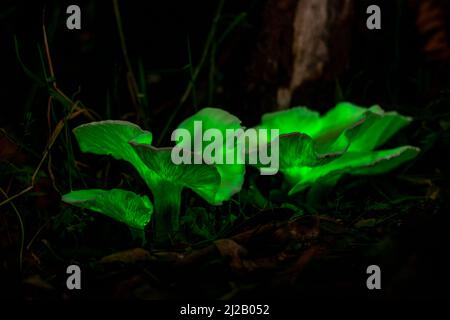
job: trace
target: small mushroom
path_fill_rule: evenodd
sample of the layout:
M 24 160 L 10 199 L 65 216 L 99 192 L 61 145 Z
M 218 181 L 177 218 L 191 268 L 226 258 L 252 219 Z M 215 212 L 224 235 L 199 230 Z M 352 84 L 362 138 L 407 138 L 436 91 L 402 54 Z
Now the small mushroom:
M 177 233 L 179 226 L 179 222 L 181 199 L 181 192 L 184 187 L 191 189 L 206 200 L 210 199 L 215 195 L 220 184 L 220 176 L 217 170 L 214 166 L 206 164 L 200 164 L 196 165 L 188 164 L 173 164 L 171 157 L 172 148 L 157 148 L 145 143 L 140 143 L 138 138 L 130 141 L 130 144 L 145 165 L 154 173 L 150 184 L 155 207 L 154 224 L 154 240 L 158 243 L 164 243 L 169 241 Z
M 237 151 L 237 140 L 230 141 L 226 141 L 227 133 L 232 132 L 243 132 L 240 120 L 233 115 L 221 109 L 215 108 L 204 108 L 192 116 L 186 119 L 179 125 L 177 129 L 185 129 L 194 137 L 198 137 L 208 130 L 216 130 L 223 137 L 222 146 L 219 151 L 217 157 L 221 158 L 222 163 L 214 163 L 212 159 L 204 159 L 209 163 L 213 163 L 217 169 L 220 176 L 220 185 L 214 197 L 207 200 L 211 203 L 219 205 L 224 201 L 229 200 L 232 195 L 240 191 L 244 181 L 245 171 L 245 164 L 238 163 L 237 159 L 241 156 Z M 186 146 L 186 141 L 179 141 L 176 147 L 183 148 L 187 148 L 189 151 L 194 152 L 194 145 Z M 206 148 L 209 143 L 208 141 L 202 141 L 201 153 Z M 234 163 L 226 163 L 226 158 L 230 155 L 234 158 Z M 203 132 L 199 132 L 199 128 L 194 125 L 196 121 L 201 122 L 202 126 L 201 128 Z

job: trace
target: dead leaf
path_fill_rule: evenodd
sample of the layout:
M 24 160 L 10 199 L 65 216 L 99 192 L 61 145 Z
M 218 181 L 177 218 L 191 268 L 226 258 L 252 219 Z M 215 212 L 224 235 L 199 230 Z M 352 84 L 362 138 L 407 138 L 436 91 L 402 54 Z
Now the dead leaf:
M 27 284 L 40 289 L 49 290 L 54 290 L 55 288 L 47 282 L 40 277 L 40 275 L 33 275 L 23 280 L 24 285 L 25 284 Z
M 300 274 L 304 269 L 311 261 L 314 258 L 320 257 L 326 252 L 326 248 L 322 245 L 314 245 L 309 248 L 302 253 L 297 260 L 293 267 L 292 267 L 282 274 L 288 277 L 291 284 L 295 283 L 295 282 Z
M 152 253 L 156 259 L 157 260 L 160 262 L 180 263 L 181 262 L 183 261 L 186 255 L 178 252 L 164 251 L 160 251 L 162 252 L 156 252 Z
M 145 261 L 150 261 L 152 257 L 150 253 L 146 250 L 141 248 L 134 248 L 134 249 L 118 252 L 101 258 L 100 263 L 111 263 L 120 262 L 124 263 L 129 264 Z
M 315 238 L 317 238 L 320 232 L 320 221 L 319 217 L 313 217 L 310 219 L 306 219 L 302 218 L 290 221 L 286 224 L 277 229 L 274 233 L 274 237 L 275 242 L 281 243 L 294 240 L 295 241 L 299 241 L 301 242 Z
M 245 267 L 243 262 L 242 257 L 247 255 L 248 251 L 243 247 L 232 240 L 228 239 L 221 239 L 223 240 L 218 240 L 214 242 L 214 243 L 221 255 L 221 256 L 225 257 L 230 258 L 229 264 L 232 269 L 239 272 L 246 268 Z

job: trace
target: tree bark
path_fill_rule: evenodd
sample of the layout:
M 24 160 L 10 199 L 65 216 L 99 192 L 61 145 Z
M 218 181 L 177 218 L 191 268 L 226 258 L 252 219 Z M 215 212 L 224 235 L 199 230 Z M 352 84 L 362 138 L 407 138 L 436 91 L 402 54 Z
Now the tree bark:
M 350 42 L 350 27 L 353 14 L 353 6 L 354 0 L 268 0 L 263 14 L 261 31 L 259 35 L 257 49 L 249 69 L 249 82 L 248 90 L 250 95 L 260 100 L 259 104 L 264 112 L 276 109 L 284 109 L 297 104 L 319 103 L 323 100 L 334 94 L 334 84 L 328 95 L 324 93 L 324 88 L 347 68 Z

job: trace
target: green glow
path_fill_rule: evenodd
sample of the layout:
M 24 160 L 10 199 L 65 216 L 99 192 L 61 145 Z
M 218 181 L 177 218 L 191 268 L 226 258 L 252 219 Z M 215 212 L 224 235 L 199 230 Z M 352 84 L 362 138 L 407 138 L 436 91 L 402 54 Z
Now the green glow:
M 118 189 L 107 190 L 95 189 L 90 189 L 86 190 L 74 191 L 63 196 L 62 200 L 67 203 L 80 207 L 85 208 L 102 213 L 120 222 L 122 222 L 135 229 L 143 230 L 150 220 L 153 212 L 153 206 L 149 199 L 145 196 L 141 196 L 129 191 Z
M 142 161 L 151 171 L 156 173 L 153 183 L 155 187 L 151 188 L 154 197 L 155 207 L 155 241 L 162 242 L 166 241 L 178 231 L 178 224 L 180 212 L 181 194 L 182 187 L 187 187 L 206 199 L 215 195 L 220 184 L 220 176 L 215 166 L 203 164 L 195 165 L 182 164 L 178 165 L 173 164 L 171 157 L 171 148 L 156 148 L 147 144 L 139 144 L 138 139 L 130 141 L 130 143 Z
M 178 231 L 182 188 L 186 187 L 192 190 L 210 203 L 217 205 L 228 199 L 242 187 L 245 170 L 245 165 L 211 165 L 203 164 L 197 165 L 173 164 L 171 157 L 171 148 L 156 148 L 151 146 L 152 134 L 129 122 L 108 120 L 86 124 L 73 129 L 82 151 L 102 155 L 110 155 L 116 159 L 127 161 L 133 165 L 147 184 L 152 193 L 155 206 L 154 229 L 154 238 L 158 243 L 168 242 Z M 82 190 L 71 192 L 63 197 L 63 201 L 106 214 L 135 228 L 138 224 L 141 229 L 151 220 L 148 212 L 141 211 L 142 206 L 135 207 L 136 200 L 128 192 L 122 191 L 128 196 L 114 197 L 111 192 L 103 190 Z M 240 120 L 221 109 L 205 108 L 179 125 L 189 130 L 193 135 L 193 121 L 199 120 L 203 122 L 205 128 L 219 128 L 224 131 L 228 129 L 240 128 Z M 136 223 L 138 214 L 142 214 L 142 219 Z M 131 199 L 133 205 L 130 207 L 125 204 Z M 224 152 L 229 152 L 228 148 L 224 145 Z M 145 203 L 151 204 L 147 198 Z
M 400 115 L 395 112 L 384 112 L 378 105 L 370 108 L 362 108 L 349 103 L 341 103 L 323 116 L 304 107 L 299 107 L 263 115 L 261 125 L 256 128 L 275 129 L 280 129 L 280 169 L 290 183 L 294 185 L 288 194 L 294 194 L 316 183 L 335 184 L 342 175 L 347 173 L 356 175 L 367 174 L 380 174 L 388 171 L 415 157 L 420 152 L 418 148 L 407 146 L 393 149 L 377 151 L 372 150 L 382 145 L 399 130 L 410 122 L 411 118 Z
M 393 169 L 406 161 L 413 159 L 419 152 L 418 148 L 407 146 L 386 150 L 367 152 L 349 152 L 344 154 L 340 157 L 322 166 L 310 167 L 304 167 L 290 168 L 284 171 L 289 180 L 295 185 L 289 192 L 290 195 L 302 191 L 308 187 L 315 183 L 329 184 L 334 185 L 343 174 L 362 175 L 381 174 Z
M 154 198 L 155 210 L 155 214 L 153 218 L 154 227 L 153 230 L 153 238 L 155 242 L 160 244 L 169 242 L 177 234 L 179 227 L 179 221 L 181 202 L 181 193 L 184 185 L 182 185 L 161 179 L 158 183 L 158 187 L 152 190 Z
M 304 107 L 300 107 L 264 115 L 259 128 L 280 130 L 279 144 L 280 169 L 287 179 L 293 186 L 289 194 L 299 192 L 315 184 L 335 184 L 343 174 L 363 175 L 384 173 L 415 157 L 420 149 L 408 146 L 385 150 L 373 151 L 382 145 L 399 130 L 412 120 L 393 112 L 385 112 L 378 106 L 364 108 L 348 103 L 341 103 L 323 116 Z M 171 155 L 172 148 L 156 148 L 151 146 L 152 134 L 129 122 L 109 120 L 91 123 L 75 128 L 74 133 L 82 151 L 103 155 L 110 155 L 116 159 L 127 161 L 133 165 L 151 190 L 155 206 L 154 223 L 154 239 L 159 243 L 164 243 L 174 237 L 178 230 L 182 188 L 187 187 L 212 204 L 219 205 L 241 189 L 244 180 L 245 164 L 182 164 L 176 165 L 172 162 Z M 153 206 L 149 199 L 124 190 L 115 189 L 109 190 L 90 189 L 71 192 L 63 196 L 63 201 L 107 215 L 136 229 L 143 230 L 153 216 Z M 206 108 L 181 123 L 178 128 L 186 129 L 194 136 L 202 134 L 194 132 L 194 121 L 202 121 L 202 130 L 217 129 L 226 137 L 226 129 L 242 129 L 240 120 L 222 109 Z M 236 145 L 225 145 L 218 151 L 222 157 L 234 151 Z M 183 146 L 183 141 L 179 141 L 179 145 Z M 268 141 L 259 141 L 261 145 Z M 209 143 L 202 146 L 202 151 Z
M 81 151 L 101 155 L 110 155 L 114 158 L 120 160 L 125 160 L 133 165 L 149 187 L 153 188 L 154 172 L 150 171 L 142 162 L 132 147 L 128 142 L 133 139 L 139 137 L 139 142 L 151 144 L 152 140 L 152 135 L 150 132 L 143 130 L 135 124 L 126 121 L 114 120 L 107 120 L 105 121 L 93 122 L 79 126 L 73 130 L 75 136 L 79 144 Z
M 191 134 L 192 136 L 197 135 L 201 136 L 201 132 L 194 132 L 194 121 L 202 121 L 203 130 L 214 129 L 218 129 L 225 138 L 227 129 L 231 129 L 235 130 L 241 128 L 241 122 L 238 118 L 223 110 L 215 108 L 204 108 L 191 117 L 183 121 L 178 127 L 179 128 L 187 129 Z M 220 185 L 216 193 L 203 197 L 209 202 L 216 205 L 220 205 L 224 201 L 230 199 L 232 195 L 240 191 L 244 181 L 245 169 L 245 164 L 215 164 L 220 176 Z M 224 144 L 222 154 L 224 158 L 229 153 L 233 154 L 237 144 L 228 146 Z M 183 141 L 181 141 L 180 146 L 183 146 Z M 202 148 L 203 151 L 207 143 Z

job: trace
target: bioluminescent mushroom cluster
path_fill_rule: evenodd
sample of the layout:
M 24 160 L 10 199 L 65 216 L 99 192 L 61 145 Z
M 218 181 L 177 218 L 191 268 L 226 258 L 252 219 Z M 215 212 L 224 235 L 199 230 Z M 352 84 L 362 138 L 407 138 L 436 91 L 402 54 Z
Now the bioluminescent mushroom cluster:
M 172 147 L 162 148 L 152 146 L 152 134 L 129 122 L 108 120 L 85 124 L 74 129 L 74 133 L 82 151 L 102 155 L 109 155 L 116 159 L 128 161 L 137 171 L 152 193 L 153 204 L 147 196 L 138 195 L 130 191 L 118 189 L 107 190 L 93 189 L 73 191 L 63 196 L 62 200 L 67 203 L 102 213 L 135 229 L 142 230 L 151 222 L 153 239 L 156 243 L 168 243 L 179 230 L 182 188 L 187 187 L 212 205 L 220 205 L 242 189 L 245 173 L 245 165 L 224 163 L 174 164 L 171 158 Z M 279 141 L 279 168 L 290 186 L 289 195 L 293 195 L 317 184 L 334 185 L 343 174 L 363 175 L 384 173 L 415 157 L 420 149 L 410 146 L 404 146 L 387 149 L 378 149 L 398 131 L 412 120 L 395 112 L 385 112 L 378 106 L 364 108 L 348 103 L 340 103 L 323 116 L 303 106 L 263 115 L 261 124 L 254 129 L 261 130 L 279 129 L 279 137 L 268 137 L 268 141 L 257 141 L 266 148 L 273 138 Z M 205 108 L 181 123 L 178 128 L 194 131 L 194 121 L 202 121 L 203 128 L 222 131 L 241 128 L 241 122 L 238 118 L 223 110 L 214 108 Z M 237 146 L 224 143 L 221 151 L 224 156 Z M 175 145 L 180 147 L 181 141 Z

